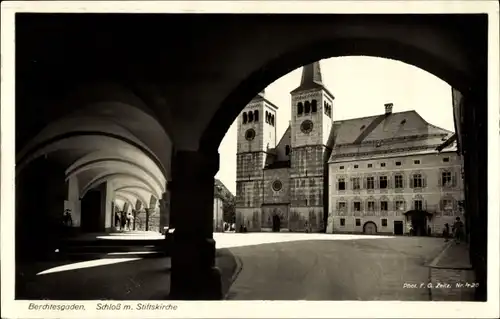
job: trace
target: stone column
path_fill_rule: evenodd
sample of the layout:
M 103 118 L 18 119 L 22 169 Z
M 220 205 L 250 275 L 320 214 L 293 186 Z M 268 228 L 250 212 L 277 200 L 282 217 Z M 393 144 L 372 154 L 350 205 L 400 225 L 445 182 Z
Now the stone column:
M 475 272 L 476 280 L 480 285 L 476 290 L 476 300 L 481 301 L 486 300 L 487 266 L 487 202 L 488 194 L 485 190 L 487 186 L 487 110 L 486 85 L 477 87 L 481 89 L 477 91 L 472 90 L 464 94 L 464 126 L 461 131 L 464 136 L 463 140 L 464 164 L 465 198 L 465 207 L 468 219 L 470 235 L 469 240 L 470 260 Z
M 163 193 L 162 197 L 159 201 L 160 213 L 160 221 L 159 219 L 160 232 L 163 232 L 163 228 L 169 226 L 170 224 L 170 182 L 168 182 L 167 185 L 167 192 Z
M 170 226 L 175 229 L 172 248 L 170 298 L 177 300 L 222 300 L 221 281 L 221 273 L 215 266 L 215 242 L 213 238 L 213 217 L 214 177 L 219 168 L 219 153 L 205 154 L 201 152 L 183 151 L 178 151 L 174 156 L 172 164 L 172 182 L 170 183 L 171 207 Z

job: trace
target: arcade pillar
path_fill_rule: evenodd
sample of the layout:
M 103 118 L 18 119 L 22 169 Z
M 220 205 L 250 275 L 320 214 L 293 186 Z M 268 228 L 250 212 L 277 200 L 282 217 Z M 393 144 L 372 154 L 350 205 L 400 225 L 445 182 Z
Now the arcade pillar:
M 208 154 L 194 151 L 178 151 L 174 156 L 172 164 L 172 182 L 170 183 L 171 207 L 170 226 L 175 229 L 172 250 L 170 298 L 178 300 L 218 300 L 222 299 L 220 270 L 215 267 L 215 242 L 213 238 L 213 215 L 214 177 L 219 168 L 219 153 Z

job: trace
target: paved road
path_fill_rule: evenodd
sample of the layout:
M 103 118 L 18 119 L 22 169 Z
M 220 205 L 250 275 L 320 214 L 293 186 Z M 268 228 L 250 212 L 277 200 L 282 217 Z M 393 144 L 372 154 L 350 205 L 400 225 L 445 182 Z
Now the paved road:
M 430 270 L 425 265 L 440 253 L 445 244 L 442 239 L 422 237 L 392 237 L 352 235 L 302 234 L 260 234 L 216 234 L 217 246 L 222 247 L 230 247 L 231 252 L 241 260 L 243 269 L 229 291 L 228 299 L 237 300 L 420 300 L 430 300 L 429 290 L 425 288 L 402 288 L 405 283 L 419 285 L 428 283 Z

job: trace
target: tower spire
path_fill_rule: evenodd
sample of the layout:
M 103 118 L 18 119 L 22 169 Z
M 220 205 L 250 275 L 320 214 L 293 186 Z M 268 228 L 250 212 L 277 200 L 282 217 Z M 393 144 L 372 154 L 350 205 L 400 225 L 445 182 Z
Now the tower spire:
M 319 61 L 306 65 L 303 68 L 301 82 L 301 86 L 308 85 L 313 84 L 311 83 L 322 85 L 322 78 L 321 69 Z
M 320 61 L 317 61 L 303 66 L 302 73 L 301 82 L 299 86 L 295 89 L 289 93 L 294 93 L 314 89 L 322 89 L 325 91 L 333 98 L 333 95 L 328 91 L 323 83 L 321 70 Z

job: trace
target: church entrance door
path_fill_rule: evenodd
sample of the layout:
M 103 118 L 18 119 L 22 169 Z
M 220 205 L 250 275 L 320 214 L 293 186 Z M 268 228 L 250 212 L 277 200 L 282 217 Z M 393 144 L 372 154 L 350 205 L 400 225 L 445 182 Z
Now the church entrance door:
M 272 224 L 273 222 L 272 228 L 273 232 L 279 232 L 280 230 L 280 221 L 281 223 L 280 217 L 276 214 L 274 214 L 272 220 Z

